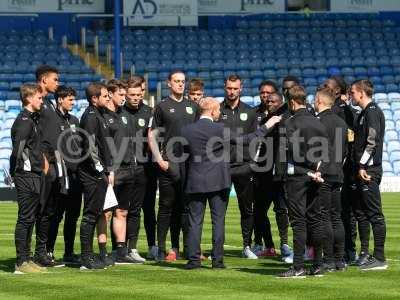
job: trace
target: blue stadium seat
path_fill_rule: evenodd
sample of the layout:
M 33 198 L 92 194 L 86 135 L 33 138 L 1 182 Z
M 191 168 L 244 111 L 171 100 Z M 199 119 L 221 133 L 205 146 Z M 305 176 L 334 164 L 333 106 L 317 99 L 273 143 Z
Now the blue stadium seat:
M 386 130 L 385 133 L 385 140 L 388 141 L 394 141 L 398 140 L 399 137 L 398 136 L 397 132 L 394 130 Z
M 393 172 L 393 169 L 391 163 L 387 161 L 383 161 L 382 164 L 383 173 L 384 172 Z
M 223 97 L 225 96 L 225 92 L 223 88 L 215 88 L 217 89 L 212 89 L 211 95 L 214 97 Z
M 389 156 L 392 152 L 400 149 L 400 141 L 389 141 L 387 144 L 387 151 L 389 154 Z
M 393 164 L 393 171 L 398 177 L 400 174 L 400 161 L 394 161 Z
M 389 158 L 390 156 L 390 161 L 392 162 L 396 161 L 400 161 L 400 148 L 399 150 L 395 151 L 397 150 L 391 152 Z
M 397 92 L 399 91 L 399 88 L 397 84 L 391 83 L 393 84 L 387 84 L 385 85 L 385 89 L 386 93 Z

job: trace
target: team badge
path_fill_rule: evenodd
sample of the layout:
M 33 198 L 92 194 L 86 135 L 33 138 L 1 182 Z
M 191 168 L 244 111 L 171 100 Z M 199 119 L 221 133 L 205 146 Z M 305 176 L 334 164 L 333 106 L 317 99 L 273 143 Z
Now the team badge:
M 169 111 L 171 112 L 169 113 L 174 113 L 175 111 L 174 107 L 173 109 L 172 107 Z
M 127 118 L 124 116 L 121 117 L 123 123 L 126 125 L 127 123 Z
M 139 126 L 144 127 L 145 125 L 145 120 L 141 118 L 137 120 L 139 121 L 138 122 Z
M 75 133 L 76 131 L 76 125 L 74 124 L 72 124 L 70 125 L 71 131 Z
M 246 113 L 241 113 L 240 115 L 240 119 L 243 121 L 247 121 L 248 117 L 248 114 Z
M 62 125 L 60 127 L 62 132 L 63 130 L 64 132 L 64 126 Z
M 189 114 L 193 114 L 193 110 L 192 107 L 186 107 L 186 112 Z
M 222 117 L 223 120 L 227 120 L 227 115 L 225 114 L 223 114 Z
M 115 121 L 113 119 L 109 119 L 109 123 L 111 124 Z

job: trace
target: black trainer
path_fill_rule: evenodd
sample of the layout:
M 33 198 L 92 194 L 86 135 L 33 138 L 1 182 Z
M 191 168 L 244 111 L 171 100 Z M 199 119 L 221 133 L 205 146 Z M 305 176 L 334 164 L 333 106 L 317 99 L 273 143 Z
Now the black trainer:
M 165 252 L 159 248 L 158 251 L 156 258 L 155 256 L 155 261 L 158 262 L 164 262 L 165 260 Z
M 103 253 L 105 254 L 100 254 L 99 257 L 100 261 L 102 261 L 105 265 L 106 266 L 114 266 L 115 264 L 115 262 L 111 255 L 107 254 L 109 253 Z
M 115 260 L 115 264 L 132 264 L 137 263 L 136 260 L 135 260 L 128 255 L 128 249 L 125 247 L 119 247 L 121 248 L 117 248 L 116 253 Z
M 361 266 L 365 264 L 365 262 L 366 264 L 369 258 L 369 254 L 365 252 L 360 252 L 360 254 L 356 262 L 357 267 L 358 266 Z
M 343 261 L 338 261 L 336 262 L 335 263 L 336 271 L 341 272 L 346 270 L 346 263 Z
M 91 256 L 86 256 L 82 257 L 82 263 L 80 269 L 81 270 L 86 270 L 105 269 L 106 267 L 106 266 L 103 261 L 99 259 L 94 255 L 89 255 Z
M 69 265 L 80 265 L 81 263 L 81 259 L 79 255 L 75 254 L 68 255 L 64 254 L 63 259 L 64 264 Z
M 360 270 L 364 271 L 377 270 L 386 270 L 388 267 L 386 261 L 382 261 L 377 259 L 376 258 L 371 256 L 366 263 L 360 266 Z
M 317 277 L 322 277 L 324 273 L 324 267 L 320 265 L 313 265 L 308 269 L 307 274 L 308 275 L 309 275 Z
M 296 269 L 293 266 L 286 271 L 278 275 L 278 278 L 306 278 L 306 271 L 304 268 Z
M 335 263 L 331 262 L 333 263 L 324 263 L 323 265 L 323 269 L 327 272 L 334 272 L 336 271 L 336 267 Z
M 41 267 L 55 267 L 56 265 L 56 263 L 49 258 L 48 255 L 35 255 L 33 259 L 34 263 L 35 263 Z

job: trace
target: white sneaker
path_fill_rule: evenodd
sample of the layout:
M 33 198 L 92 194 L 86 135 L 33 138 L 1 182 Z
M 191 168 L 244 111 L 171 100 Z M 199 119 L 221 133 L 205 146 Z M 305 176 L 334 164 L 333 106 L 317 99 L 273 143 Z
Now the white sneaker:
M 260 256 L 264 250 L 264 247 L 261 245 L 255 244 L 251 250 L 255 255 Z
M 282 257 L 282 261 L 288 264 L 293 264 L 293 253 L 292 253 L 288 256 Z
M 249 246 L 246 246 L 243 250 L 243 257 L 247 258 L 248 259 L 258 259 L 257 255 L 254 254 L 251 250 Z
M 158 247 L 156 246 L 151 246 L 150 248 L 149 246 L 148 252 L 146 258 L 150 260 L 155 260 L 156 256 L 157 258 L 158 251 Z
M 138 249 L 131 249 L 131 252 L 129 254 L 130 257 L 138 263 L 143 263 L 147 260 L 145 258 L 141 257 L 137 250 Z

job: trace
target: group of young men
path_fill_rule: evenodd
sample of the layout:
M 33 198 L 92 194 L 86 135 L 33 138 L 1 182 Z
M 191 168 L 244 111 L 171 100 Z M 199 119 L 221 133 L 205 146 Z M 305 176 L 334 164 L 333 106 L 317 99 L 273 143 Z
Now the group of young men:
M 373 86 L 367 79 L 353 82 L 349 91 L 340 77 L 331 77 L 316 91 L 314 108 L 307 103 L 305 90 L 296 77 L 288 76 L 283 80 L 281 93 L 274 82 L 266 80 L 259 85 L 261 103 L 254 109 L 240 100 L 243 81 L 238 75 L 229 75 L 225 81 L 225 98 L 218 106 L 213 98 L 204 98 L 204 82 L 200 79 L 191 79 L 185 96 L 186 78 L 182 71 L 171 71 L 167 81 L 171 93 L 153 109 L 143 103 L 146 81 L 140 76 L 133 76 L 128 81 L 110 80 L 107 84 L 91 83 L 86 90 L 88 106 L 80 120 L 70 114 L 76 94 L 72 88 L 58 85 L 58 71 L 48 65 L 37 69 L 37 85 L 22 85 L 21 90 L 23 109 L 12 127 L 13 152 L 11 156 L 10 173 L 16 186 L 19 209 L 15 237 L 17 255 L 16 272 L 40 272 L 57 264 L 53 254 L 59 224 L 65 214 L 64 229 L 65 254 L 62 261 L 67 264 L 81 264 L 82 269 L 102 269 L 115 263 L 125 264 L 145 262 L 136 249 L 142 208 L 149 250 L 147 259 L 174 261 L 182 255 L 188 260 L 187 269 L 197 268 L 204 259 L 200 246 L 205 200 L 209 199 L 213 220 L 213 249 L 210 256 L 214 268 L 223 268 L 224 221 L 231 184 L 235 188 L 240 211 L 240 220 L 243 242 L 243 257 L 250 259 L 277 255 L 267 213 L 273 202 L 280 240 L 280 251 L 283 261 L 294 265 L 280 277 L 295 277 L 321 274 L 326 271 L 344 270 L 347 264 L 356 263 L 363 270 L 383 269 L 387 267 L 384 255 L 385 227 L 379 190 L 382 173 L 382 148 L 385 123 L 383 113 L 372 100 Z M 74 254 L 74 239 L 83 195 L 84 202 L 80 228 L 81 256 Z M 103 205 L 111 190 L 115 193 L 118 205 L 108 209 Z M 107 227 L 111 219 L 112 255 L 107 252 Z M 30 247 L 33 226 L 36 226 L 36 246 L 33 258 Z M 361 240 L 361 251 L 357 258 L 355 246 L 356 226 Z M 374 235 L 374 254 L 369 256 L 370 225 Z M 204 119 L 221 124 L 216 131 L 206 123 L 193 126 Z M 93 243 L 96 227 L 100 255 L 94 255 Z M 293 250 L 289 247 L 288 234 L 289 223 L 293 230 Z M 304 265 L 305 256 L 311 256 L 314 262 L 306 272 Z M 221 168 L 217 176 L 199 176 L 205 170 L 212 175 L 216 168 Z M 208 157 L 221 152 L 226 165 L 221 164 L 218 157 Z M 171 250 L 166 248 L 168 230 L 171 237 Z M 157 187 L 159 192 L 157 218 L 155 212 Z M 50 100 L 47 94 L 54 94 L 55 101 Z M 214 137 L 219 138 L 215 145 L 210 140 Z M 183 249 L 179 246 L 182 231 Z

